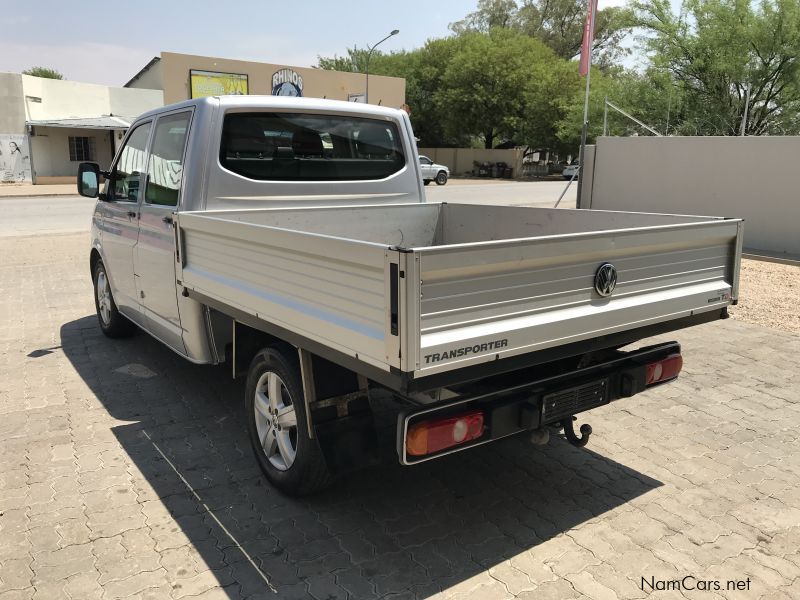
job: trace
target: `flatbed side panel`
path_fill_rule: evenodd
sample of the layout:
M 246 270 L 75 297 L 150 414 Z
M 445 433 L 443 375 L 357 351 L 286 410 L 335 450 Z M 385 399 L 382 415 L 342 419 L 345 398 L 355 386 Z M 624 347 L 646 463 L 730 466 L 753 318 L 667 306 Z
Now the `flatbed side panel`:
M 187 288 L 236 309 L 313 340 L 384 370 L 399 366 L 399 357 L 391 356 L 387 340 L 388 299 L 386 292 L 387 249 L 376 244 L 362 243 L 226 220 L 200 214 L 186 214 L 178 216 L 183 252 L 182 284 Z
M 722 308 L 730 304 L 734 277 L 739 221 L 723 220 L 710 222 L 571 235 L 552 236 L 486 244 L 471 244 L 414 250 L 419 259 L 419 335 L 415 349 L 415 378 L 543 349 Z M 593 289 L 597 268 L 608 261 L 618 269 L 618 284 L 611 297 L 603 298 Z
M 232 221 L 239 221 L 283 229 L 323 235 L 362 242 L 370 242 L 390 246 L 416 247 L 432 245 L 438 223 L 440 204 L 409 204 L 392 205 L 326 206 L 279 208 L 266 208 L 243 210 L 213 211 L 212 217 Z
M 527 238 L 551 235 L 592 232 L 713 221 L 722 219 L 713 217 L 606 211 L 560 208 L 505 206 L 501 207 L 481 204 L 450 203 L 445 206 L 445 225 L 441 240 L 442 245 L 517 238 Z

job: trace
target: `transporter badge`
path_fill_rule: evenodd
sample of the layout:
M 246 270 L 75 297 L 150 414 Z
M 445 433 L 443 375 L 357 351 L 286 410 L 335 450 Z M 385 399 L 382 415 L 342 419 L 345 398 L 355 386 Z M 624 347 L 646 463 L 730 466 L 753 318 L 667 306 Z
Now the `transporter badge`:
M 616 287 L 617 279 L 617 270 L 611 263 L 603 263 L 598 269 L 595 275 L 595 282 L 594 287 L 598 294 L 603 297 L 607 297 L 611 295 Z
M 445 351 L 440 353 L 436 353 L 425 355 L 425 363 L 428 364 L 445 360 L 465 357 L 471 354 L 481 354 L 489 351 L 508 347 L 508 338 L 478 344 Z

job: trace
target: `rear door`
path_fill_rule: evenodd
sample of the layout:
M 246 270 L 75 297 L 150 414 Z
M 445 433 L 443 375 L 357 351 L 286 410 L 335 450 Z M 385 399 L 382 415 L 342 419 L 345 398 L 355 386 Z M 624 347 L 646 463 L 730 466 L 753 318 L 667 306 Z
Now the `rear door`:
M 146 150 L 152 124 L 151 120 L 135 126 L 127 137 L 112 169 L 112 174 L 106 190 L 108 201 L 99 204 L 103 214 L 101 240 L 105 265 L 108 272 L 115 301 L 120 311 L 141 324 L 143 320 L 134 282 L 133 255 L 138 233 L 137 211 L 143 185 L 146 162 Z
M 146 314 L 147 328 L 157 337 L 181 353 L 185 353 L 177 298 L 175 240 L 173 225 L 173 216 L 179 204 L 186 142 L 192 114 L 190 109 L 160 115 L 155 123 L 148 159 L 144 192 L 140 208 L 139 232 L 134 261 L 137 288 Z

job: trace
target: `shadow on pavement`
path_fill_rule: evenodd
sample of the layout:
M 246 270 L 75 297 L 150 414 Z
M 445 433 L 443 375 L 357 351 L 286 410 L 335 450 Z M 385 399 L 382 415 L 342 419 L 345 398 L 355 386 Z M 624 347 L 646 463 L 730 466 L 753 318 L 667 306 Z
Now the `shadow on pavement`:
M 93 315 L 62 325 L 60 341 L 67 358 L 113 418 L 130 422 L 113 427 L 114 434 L 146 481 L 135 482 L 137 494 L 160 499 L 171 517 L 160 523 L 148 523 L 157 542 L 182 531 L 232 599 L 254 595 L 272 598 L 308 597 L 329 598 L 425 597 L 456 584 L 661 485 L 658 481 L 586 449 L 577 449 L 558 438 L 545 447 L 534 447 L 518 437 L 412 467 L 402 467 L 395 461 L 349 476 L 321 495 L 296 501 L 273 490 L 260 474 L 248 442 L 242 408 L 243 383 L 232 381 L 227 367 L 193 366 L 144 333 L 123 341 L 104 338 Z M 259 570 L 265 574 L 279 594 L 271 593 Z M 197 493 L 193 495 L 176 470 Z

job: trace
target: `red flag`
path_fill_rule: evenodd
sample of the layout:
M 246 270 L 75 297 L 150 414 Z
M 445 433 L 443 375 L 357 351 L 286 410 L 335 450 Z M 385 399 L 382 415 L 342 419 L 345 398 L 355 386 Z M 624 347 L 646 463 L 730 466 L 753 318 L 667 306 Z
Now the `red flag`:
M 591 49 L 593 41 L 594 32 L 595 16 L 597 8 L 597 0 L 587 0 L 587 15 L 584 29 L 583 38 L 580 61 L 579 72 L 581 76 L 587 75 L 589 71 Z

